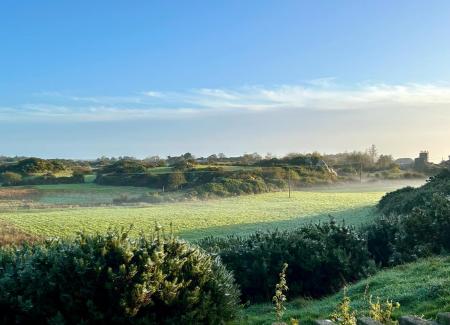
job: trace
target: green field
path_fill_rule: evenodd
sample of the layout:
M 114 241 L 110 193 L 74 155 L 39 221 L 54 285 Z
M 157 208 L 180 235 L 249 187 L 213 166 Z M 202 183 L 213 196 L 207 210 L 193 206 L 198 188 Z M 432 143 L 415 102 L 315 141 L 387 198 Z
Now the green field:
M 84 205 L 107 204 L 111 204 L 113 199 L 117 198 L 121 195 L 126 195 L 130 197 L 136 197 L 154 190 L 140 187 L 116 186 L 103 186 L 92 183 L 86 183 L 83 184 L 40 185 L 31 187 L 37 189 L 38 189 L 40 194 L 39 202 L 43 204 L 56 205 Z
M 371 220 L 375 214 L 374 206 L 385 192 L 407 185 L 421 185 L 417 181 L 403 182 L 394 182 L 355 184 L 347 184 L 330 187 L 320 187 L 293 191 L 290 199 L 287 192 L 279 192 L 203 201 L 188 201 L 150 205 L 126 206 L 115 206 L 111 205 L 113 199 L 122 195 L 139 196 L 152 190 L 147 188 L 114 186 L 101 186 L 94 183 L 0 188 L 0 220 L 27 233 L 43 237 L 52 236 L 71 236 L 77 231 L 84 230 L 90 232 L 103 231 L 110 227 L 128 227 L 133 223 L 135 232 L 153 230 L 156 222 L 168 230 L 171 223 L 175 234 L 192 241 L 209 235 L 218 236 L 236 233 L 246 233 L 261 229 L 288 229 L 303 223 L 328 219 L 329 215 L 352 224 L 358 224 Z
M 405 315 L 416 315 L 423 316 L 428 319 L 433 319 L 439 311 L 450 311 L 450 257 L 436 257 L 423 260 L 415 263 L 399 266 L 385 271 L 381 271 L 372 277 L 349 286 L 348 295 L 351 299 L 354 310 L 366 315 L 367 307 L 367 299 L 365 295 L 366 289 L 375 301 L 378 296 L 382 300 L 388 299 L 400 303 L 401 307 L 396 312 L 394 316 Z M 295 318 L 300 320 L 300 324 L 312 324 L 312 320 L 329 318 L 334 309 L 342 299 L 342 291 L 338 294 L 319 300 L 313 300 L 297 299 L 288 304 L 285 319 Z M 274 323 L 273 304 L 261 304 L 250 306 L 236 323 L 241 324 L 270 324 Z
M 82 206 L 105 205 L 112 205 L 113 199 L 124 195 L 130 197 L 137 197 L 154 190 L 147 188 L 140 187 L 116 186 L 104 186 L 91 183 L 86 183 L 82 184 L 69 184 L 47 185 L 22 186 L 12 187 L 4 187 L 0 188 L 0 193 L 8 191 L 13 191 L 17 192 L 16 197 L 12 197 L 7 200 L 2 200 L 0 194 L 0 210 L 7 210 L 13 207 L 20 209 L 25 204 L 30 207 L 40 207 L 49 208 L 61 206 Z M 21 196 L 20 193 L 29 191 L 28 195 Z
M 123 226 L 127 227 L 132 223 L 135 227 L 135 231 L 149 231 L 153 229 L 156 221 L 167 229 L 172 222 L 174 232 L 187 239 L 195 239 L 210 235 L 224 235 L 234 233 L 247 233 L 258 229 L 281 228 L 289 228 L 305 222 L 327 219 L 329 214 L 353 224 L 364 222 L 373 217 L 373 206 L 385 192 L 342 193 L 338 192 L 293 192 L 291 198 L 284 192 L 270 193 L 217 200 L 171 203 L 145 206 L 141 207 L 105 207 L 50 209 L 21 210 L 0 213 L 0 219 L 18 227 L 28 233 L 44 236 L 69 236 L 78 230 L 95 231 L 103 231 L 112 226 Z

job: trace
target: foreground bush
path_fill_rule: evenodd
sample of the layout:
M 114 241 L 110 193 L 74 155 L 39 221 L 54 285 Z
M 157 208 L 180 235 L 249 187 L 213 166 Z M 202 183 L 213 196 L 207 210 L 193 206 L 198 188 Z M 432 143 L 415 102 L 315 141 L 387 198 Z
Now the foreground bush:
M 369 249 L 376 261 L 378 263 L 384 266 L 413 261 L 419 258 L 441 253 L 450 252 L 450 201 L 447 196 L 440 194 L 434 194 L 430 201 L 423 206 L 413 208 L 412 212 L 406 215 L 399 216 L 391 215 L 382 217 L 374 223 L 367 226 L 365 230 L 367 234 Z
M 160 238 L 148 239 L 142 236 L 135 240 L 128 238 L 127 233 L 114 231 L 104 235 L 89 236 L 80 234 L 74 241 L 55 240 L 44 244 L 12 249 L 4 249 L 0 251 L 0 322 L 5 324 L 18 323 L 41 324 L 48 323 L 59 324 L 218 324 L 232 318 L 237 310 L 239 295 L 232 276 L 219 261 L 198 248 L 173 238 Z
M 216 252 L 221 258 L 228 269 L 232 270 L 242 291 L 243 299 L 253 301 L 268 301 L 272 295 L 272 290 L 277 283 L 279 271 L 286 262 L 289 266 L 287 273 L 287 281 L 289 285 L 289 295 L 294 297 L 301 295 L 309 297 L 320 297 L 339 290 L 345 284 L 365 277 L 370 271 L 373 263 L 369 257 L 366 240 L 352 227 L 342 224 L 338 224 L 331 220 L 330 222 L 305 226 L 292 231 L 278 231 L 262 233 L 256 233 L 248 237 L 233 236 L 226 238 L 209 238 L 201 241 L 200 245 L 212 252 Z

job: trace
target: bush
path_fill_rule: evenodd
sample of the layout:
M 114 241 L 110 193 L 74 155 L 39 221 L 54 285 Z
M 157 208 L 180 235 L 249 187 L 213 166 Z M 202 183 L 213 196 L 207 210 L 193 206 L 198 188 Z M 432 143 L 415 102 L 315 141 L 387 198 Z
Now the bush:
M 52 174 L 48 173 L 48 174 L 41 176 L 30 178 L 21 178 L 20 181 L 4 183 L 3 185 L 8 186 L 14 186 L 35 185 L 44 185 L 67 184 L 80 184 L 85 182 L 84 175 L 79 174 L 75 174 L 69 177 L 57 177 Z
M 406 187 L 386 194 L 380 201 L 377 208 L 384 214 L 410 214 L 415 207 L 425 208 L 430 203 L 434 195 L 437 194 L 450 195 L 450 170 L 445 169 L 435 176 L 431 177 L 426 184 L 418 188 Z
M 430 202 L 428 202 L 422 207 L 417 207 L 413 208 L 412 212 L 403 216 L 384 216 L 371 225 L 367 226 L 365 230 L 368 237 L 368 247 L 376 262 L 384 266 L 412 261 L 418 258 L 450 251 L 450 201 L 445 195 L 439 194 L 434 194 Z
M 363 228 L 363 232 L 367 235 L 368 248 L 376 263 L 381 266 L 388 266 L 391 262 L 395 247 L 394 248 L 394 243 L 399 230 L 400 217 L 393 215 L 388 216 L 382 216 L 375 222 L 368 225 Z
M 294 296 L 301 295 L 311 297 L 320 297 L 339 290 L 345 283 L 357 280 L 369 274 L 374 263 L 369 258 L 366 240 L 356 232 L 354 228 L 330 220 L 330 222 L 304 226 L 293 231 L 258 232 L 247 237 L 232 236 L 225 238 L 208 238 L 200 241 L 200 245 L 209 251 L 218 254 L 228 269 L 232 270 L 241 289 L 243 299 L 255 301 L 268 301 L 272 295 L 271 289 L 277 284 L 279 271 L 284 263 L 288 263 L 287 280 L 290 286 L 289 295 Z
M 0 180 L 3 184 L 4 185 L 15 185 L 21 182 L 22 181 L 22 177 L 20 174 L 12 172 L 5 172 L 1 174 L 0 175 Z
M 238 306 L 238 293 L 232 276 L 218 260 L 213 258 L 200 249 L 177 239 L 160 237 L 149 239 L 142 236 L 134 240 L 129 238 L 126 232 L 111 231 L 105 235 L 96 235 L 92 236 L 81 234 L 73 241 L 55 240 L 43 244 L 12 249 L 3 248 L 0 252 L 0 323 L 67 324 L 95 323 L 100 324 L 217 324 L 230 319 L 236 314 Z

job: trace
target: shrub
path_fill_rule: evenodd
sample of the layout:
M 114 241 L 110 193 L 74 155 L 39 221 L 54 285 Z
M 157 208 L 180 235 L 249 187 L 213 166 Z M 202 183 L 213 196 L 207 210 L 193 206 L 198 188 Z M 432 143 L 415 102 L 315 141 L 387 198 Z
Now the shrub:
M 228 268 L 232 270 L 241 289 L 243 299 L 249 299 L 253 301 L 268 301 L 271 296 L 271 289 L 277 284 L 279 271 L 285 262 L 290 265 L 286 275 L 289 283 L 289 295 L 294 296 L 302 295 L 310 297 L 320 297 L 338 290 L 347 282 L 355 281 L 369 274 L 373 263 L 369 257 L 366 240 L 352 227 L 330 220 L 329 222 L 309 225 L 290 231 L 259 232 L 246 237 L 232 236 L 225 238 L 207 238 L 200 241 L 200 245 L 209 251 L 217 253 Z
M 411 213 L 403 216 L 398 216 L 382 217 L 374 223 L 366 227 L 365 231 L 367 235 L 369 250 L 374 257 L 376 262 L 384 266 L 412 261 L 418 258 L 450 251 L 450 206 L 450 201 L 445 195 L 439 194 L 434 194 L 431 200 L 425 206 L 414 208 Z
M 38 185 L 43 185 L 66 184 L 79 184 L 85 182 L 84 175 L 79 174 L 75 174 L 69 177 L 57 177 L 50 173 L 48 173 L 45 175 L 32 178 L 28 178 L 20 179 L 19 181 L 6 183 L 4 185 L 8 186 Z
M 344 293 L 342 301 L 339 304 L 336 309 L 330 316 L 331 320 L 338 324 L 339 325 L 357 325 L 356 311 L 352 309 L 351 304 L 351 300 L 347 294 L 347 291 L 345 287 L 344 289 Z
M 435 176 L 431 177 L 426 184 L 418 188 L 406 187 L 386 194 L 380 201 L 377 208 L 384 214 L 406 214 L 411 213 L 414 208 L 419 207 L 425 208 L 431 201 L 434 194 L 450 195 L 450 170 L 445 169 Z
M 0 175 L 0 180 L 3 184 L 4 185 L 15 185 L 21 182 L 22 181 L 22 177 L 20 174 L 12 172 L 5 172 L 1 174 Z
M 78 235 L 74 241 L 59 240 L 49 241 L 43 244 L 11 249 L 4 248 L 0 252 L 0 323 L 67 324 L 93 323 L 100 324 L 186 324 L 200 323 L 205 324 L 217 324 L 233 318 L 238 306 L 238 293 L 232 276 L 219 261 L 198 248 L 176 239 L 157 236 L 153 239 L 142 236 L 134 240 L 129 238 L 127 232 L 111 231 L 104 235 Z
M 282 320 L 282 318 L 286 309 L 285 304 L 287 299 L 286 298 L 285 292 L 287 292 L 289 288 L 288 288 L 286 280 L 286 271 L 288 267 L 288 266 L 285 262 L 281 271 L 279 275 L 279 281 L 276 285 L 275 289 L 275 293 L 273 297 L 272 296 L 272 301 L 275 305 L 274 308 L 276 316 L 276 320 L 280 323 Z
M 400 308 L 400 304 L 391 300 L 386 300 L 384 303 L 380 302 L 380 298 L 378 297 L 376 302 L 372 302 L 371 296 L 369 302 L 369 317 L 378 322 L 384 325 L 397 325 L 399 322 L 393 319 L 393 315 L 394 311 Z
M 368 248 L 376 263 L 381 266 L 388 266 L 391 262 L 392 257 L 395 249 L 395 242 L 399 229 L 400 217 L 393 215 L 388 216 L 381 216 L 375 222 L 368 225 L 363 228 L 363 232 L 367 235 Z

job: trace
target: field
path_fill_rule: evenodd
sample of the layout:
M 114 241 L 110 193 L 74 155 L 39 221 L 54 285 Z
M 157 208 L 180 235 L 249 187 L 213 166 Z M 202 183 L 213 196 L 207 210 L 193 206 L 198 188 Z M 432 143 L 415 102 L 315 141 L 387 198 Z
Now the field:
M 25 208 L 18 206 L 11 209 L 3 208 L 0 212 L 0 221 L 8 224 L 27 234 L 40 237 L 70 236 L 82 229 L 89 232 L 104 231 L 110 227 L 128 227 L 133 223 L 135 233 L 140 231 L 151 232 L 157 222 L 168 231 L 172 227 L 174 233 L 188 240 L 195 240 L 209 235 L 220 236 L 236 233 L 246 233 L 261 229 L 287 229 L 303 223 L 328 219 L 329 215 L 355 225 L 369 221 L 375 214 L 374 205 L 386 191 L 405 184 L 394 184 L 370 184 L 332 188 L 323 188 L 292 192 L 290 199 L 287 192 L 279 192 L 215 200 L 182 202 L 140 206 L 71 207 L 66 205 L 90 202 L 106 202 L 122 193 L 137 195 L 148 192 L 148 189 L 131 187 L 118 187 L 100 186 L 93 184 L 41 186 L 23 189 L 27 195 L 37 195 L 36 203 L 41 205 L 41 209 Z M 11 198 L 7 197 L 0 201 L 7 205 Z M 15 187 L 15 191 L 21 190 Z
M 390 299 L 401 304 L 400 310 L 396 311 L 395 316 L 404 315 L 418 315 L 430 319 L 434 318 L 438 312 L 450 310 L 450 257 L 436 257 L 423 260 L 415 263 L 399 266 L 389 270 L 382 271 L 371 277 L 348 287 L 348 295 L 352 301 L 352 307 L 356 310 L 364 313 L 367 309 L 367 298 L 366 289 L 375 301 L 378 296 L 382 300 Z M 295 318 L 300 320 L 301 324 L 312 324 L 312 320 L 328 318 L 342 298 L 342 292 L 320 300 L 311 300 L 297 299 L 288 304 L 285 319 Z M 253 305 L 246 309 L 238 323 L 243 324 L 272 324 L 274 320 L 273 305 L 269 304 Z
M 44 185 L 8 187 L 0 187 L 0 211 L 6 211 L 14 208 L 19 209 L 24 207 L 45 208 L 49 208 L 61 206 L 82 206 L 105 205 L 111 204 L 114 198 L 117 198 L 122 195 L 126 195 L 129 197 L 136 197 L 152 191 L 151 189 L 138 187 L 114 186 L 102 186 L 92 183 L 87 183 L 83 184 L 70 184 Z

